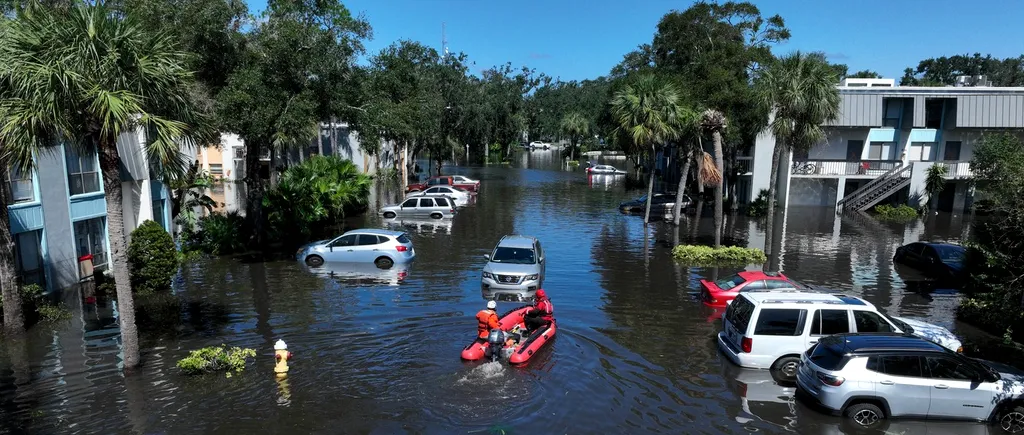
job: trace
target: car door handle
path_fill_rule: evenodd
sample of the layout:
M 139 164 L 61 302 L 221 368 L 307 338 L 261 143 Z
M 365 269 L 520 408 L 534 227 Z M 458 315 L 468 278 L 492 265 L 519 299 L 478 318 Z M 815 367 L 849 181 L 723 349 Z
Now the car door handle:
M 352 252 L 355 250 L 351 249 L 348 249 L 347 252 Z
M 894 383 L 895 382 L 886 380 L 887 381 L 880 381 L 880 384 L 885 385 L 894 385 Z
M 813 340 L 808 342 L 811 344 L 817 344 L 818 342 L 817 340 Z
M 935 385 L 935 388 L 938 389 L 946 389 L 950 388 L 948 386 L 943 384 L 938 384 L 940 385 Z

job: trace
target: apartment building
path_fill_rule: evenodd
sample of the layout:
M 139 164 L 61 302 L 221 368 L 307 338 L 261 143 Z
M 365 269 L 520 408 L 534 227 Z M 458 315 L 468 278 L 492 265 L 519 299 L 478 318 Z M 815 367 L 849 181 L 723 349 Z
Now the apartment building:
M 843 210 L 867 210 L 879 203 L 902 202 L 915 206 L 926 203 L 925 178 L 930 166 L 943 163 L 947 169 L 947 187 L 937 200 L 940 209 L 961 212 L 969 208 L 973 198 L 970 163 L 974 148 L 985 134 L 1009 132 L 1024 138 L 1024 88 L 990 87 L 981 76 L 960 78 L 956 87 L 919 87 L 897 86 L 894 79 L 845 79 L 838 87 L 841 98 L 840 117 L 826 126 L 826 139 L 803 154 L 791 153 L 783 157 L 783 167 L 789 168 L 779 176 L 778 188 L 780 205 L 834 206 Z M 750 156 L 741 159 L 741 164 L 750 169 L 740 184 L 748 201 L 769 185 L 771 160 L 775 139 L 769 130 L 758 137 Z
M 95 269 L 104 271 L 110 263 L 108 227 L 106 221 L 107 208 L 98 157 L 95 150 L 78 150 L 70 146 L 54 145 L 37 153 L 33 170 L 26 172 L 11 170 L 4 171 L 13 195 L 13 202 L 7 205 L 15 244 L 16 269 L 22 283 L 39 284 L 50 291 L 66 288 L 84 279 L 79 262 L 90 257 Z M 124 230 L 127 235 L 145 220 L 154 220 L 170 230 L 170 193 L 154 172 L 142 147 L 146 140 L 146 134 L 141 130 L 123 134 L 117 143 L 122 160 L 122 174 Z

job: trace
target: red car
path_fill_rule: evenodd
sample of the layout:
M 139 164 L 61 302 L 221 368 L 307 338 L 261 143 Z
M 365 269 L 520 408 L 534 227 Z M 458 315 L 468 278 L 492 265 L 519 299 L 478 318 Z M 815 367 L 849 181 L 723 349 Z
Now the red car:
M 810 288 L 794 281 L 780 273 L 766 273 L 758 271 L 742 271 L 728 279 L 715 282 L 704 280 L 700 280 L 701 292 L 701 298 L 704 305 L 716 308 L 724 308 L 741 292 L 755 290 L 786 289 L 811 290 Z
M 472 192 L 476 192 L 479 182 L 462 182 L 454 177 L 450 176 L 436 176 L 429 178 L 423 182 L 409 184 L 407 188 L 407 192 L 413 192 L 425 190 L 429 187 L 440 186 L 450 186 Z

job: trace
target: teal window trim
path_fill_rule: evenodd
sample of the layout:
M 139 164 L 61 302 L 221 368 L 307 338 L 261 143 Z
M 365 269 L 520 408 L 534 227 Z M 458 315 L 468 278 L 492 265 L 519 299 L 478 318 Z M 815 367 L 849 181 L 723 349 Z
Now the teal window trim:
M 33 201 L 11 204 L 7 206 L 9 210 L 14 210 L 41 205 L 41 200 L 37 168 L 33 164 L 32 173 L 33 191 L 34 199 Z
M 105 192 L 101 191 L 97 192 L 93 192 L 69 196 L 69 202 L 72 202 L 80 200 L 87 200 L 105 196 Z

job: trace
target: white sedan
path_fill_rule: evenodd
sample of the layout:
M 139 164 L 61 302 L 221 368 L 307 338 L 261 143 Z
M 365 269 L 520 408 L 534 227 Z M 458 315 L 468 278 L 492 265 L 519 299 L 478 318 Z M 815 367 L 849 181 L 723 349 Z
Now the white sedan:
M 406 197 L 425 196 L 442 196 L 451 197 L 455 203 L 456 206 L 461 207 L 466 206 L 470 201 L 471 196 L 469 192 L 459 188 L 451 186 L 434 186 L 422 191 L 411 193 Z

